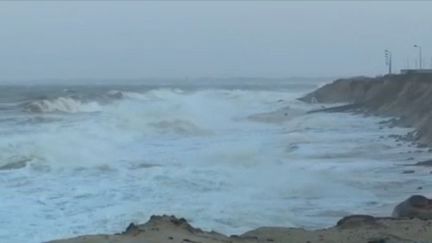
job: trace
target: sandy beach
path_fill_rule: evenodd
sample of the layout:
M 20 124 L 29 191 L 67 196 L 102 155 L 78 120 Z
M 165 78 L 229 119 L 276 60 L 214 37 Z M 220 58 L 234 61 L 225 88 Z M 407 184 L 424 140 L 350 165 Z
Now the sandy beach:
M 331 228 L 313 231 L 309 231 L 299 228 L 265 227 L 256 229 L 237 236 L 228 236 L 214 232 L 206 232 L 192 226 L 183 219 L 178 219 L 172 216 L 154 216 L 146 223 L 142 225 L 131 225 L 122 233 L 111 235 L 95 235 L 83 236 L 70 239 L 52 241 L 49 243 L 112 243 L 116 242 L 129 243 L 139 243 L 143 242 L 162 243 L 168 242 L 177 243 L 260 243 L 268 242 L 283 243 L 303 243 L 307 242 L 312 243 L 316 242 L 331 243 L 341 242 L 362 243 L 387 243 L 432 242 L 432 220 L 408 219 L 378 218 L 358 215 L 348 217 L 339 221 L 337 225 Z

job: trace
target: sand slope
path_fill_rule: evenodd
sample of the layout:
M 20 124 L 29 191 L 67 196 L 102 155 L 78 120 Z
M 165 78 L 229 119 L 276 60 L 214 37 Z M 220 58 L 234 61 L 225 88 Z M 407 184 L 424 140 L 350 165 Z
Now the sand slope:
M 398 125 L 403 125 L 415 127 L 418 131 L 412 135 L 419 143 L 427 145 L 432 145 L 432 114 L 431 110 L 432 106 L 432 74 L 409 74 L 405 75 L 388 75 L 381 77 L 371 78 L 361 77 L 337 80 L 330 84 L 324 86 L 300 99 L 307 102 L 336 103 L 342 102 L 356 104 L 363 107 L 361 111 L 376 115 L 399 117 Z
M 256 229 L 239 236 L 227 236 L 214 232 L 206 232 L 191 226 L 183 219 L 178 219 L 173 216 L 152 216 L 148 222 L 142 225 L 130 225 L 126 231 L 120 234 L 108 235 L 100 235 L 82 236 L 70 239 L 52 241 L 49 243 L 112 243 L 116 242 L 129 243 L 140 243 L 144 242 L 159 243 L 169 242 L 174 243 L 219 243 L 224 242 L 229 243 L 262 243 L 267 242 L 285 243 L 326 242 L 330 243 L 341 242 L 365 243 L 368 242 L 382 243 L 399 242 L 432 242 L 432 220 L 408 219 L 376 218 L 369 216 L 350 216 L 339 221 L 338 225 L 332 228 L 314 231 L 308 231 L 296 228 L 266 227 Z

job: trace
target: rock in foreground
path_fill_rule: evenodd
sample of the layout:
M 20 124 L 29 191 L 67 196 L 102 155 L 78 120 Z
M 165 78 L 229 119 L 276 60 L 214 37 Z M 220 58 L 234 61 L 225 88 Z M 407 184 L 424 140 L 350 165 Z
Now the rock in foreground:
M 424 219 L 432 219 L 432 200 L 425 197 L 421 195 L 414 195 L 412 196 L 395 207 L 392 216 L 395 217 L 417 218 Z

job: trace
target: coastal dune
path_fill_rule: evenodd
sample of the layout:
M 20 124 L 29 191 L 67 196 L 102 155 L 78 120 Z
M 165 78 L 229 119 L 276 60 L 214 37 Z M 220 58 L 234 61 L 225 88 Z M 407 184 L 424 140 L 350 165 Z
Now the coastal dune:
M 405 75 L 389 75 L 374 78 L 360 77 L 345 79 L 340 79 L 328 84 L 309 94 L 299 99 L 306 102 L 333 103 L 342 103 L 357 104 L 351 111 L 359 111 L 366 114 L 399 118 L 394 121 L 395 125 L 408 126 L 416 129 L 415 133 L 410 134 L 412 139 L 416 141 L 419 145 L 428 146 L 432 145 L 432 114 L 430 110 L 432 106 L 432 74 L 407 74 Z

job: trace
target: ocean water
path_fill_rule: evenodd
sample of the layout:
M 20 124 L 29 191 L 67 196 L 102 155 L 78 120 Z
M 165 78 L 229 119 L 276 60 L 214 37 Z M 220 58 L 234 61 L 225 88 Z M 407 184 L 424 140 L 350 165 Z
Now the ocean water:
M 312 229 L 334 225 L 342 216 L 357 213 L 390 215 L 394 204 L 414 193 L 425 193 L 431 185 L 432 177 L 426 169 L 404 166 L 430 156 L 428 151 L 394 139 L 391 135 L 402 135 L 412 130 L 405 128 L 389 128 L 379 123 L 389 118 L 367 117 L 358 114 L 336 113 L 306 113 L 323 105 L 317 104 L 305 104 L 295 99 L 319 86 L 316 82 L 306 85 L 294 82 L 276 89 L 270 86 L 250 87 L 185 86 L 105 85 L 55 86 L 49 85 L 27 86 L 2 86 L 0 93 L 0 242 L 39 242 L 85 234 L 122 232 L 130 222 L 143 223 L 153 214 L 171 214 L 188 219 L 195 226 L 228 234 L 237 234 L 261 226 L 292 226 Z M 416 170 L 415 174 L 401 174 L 408 169 Z

